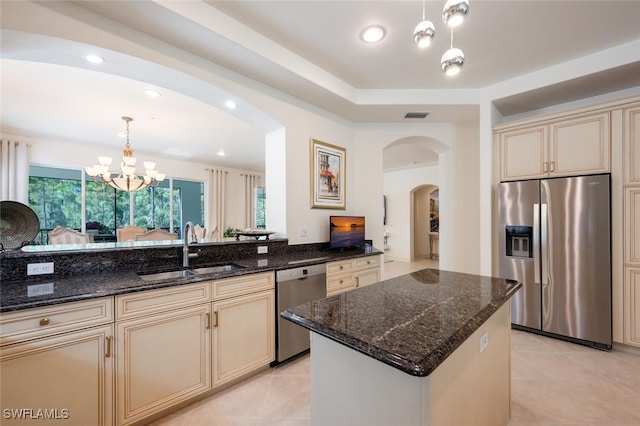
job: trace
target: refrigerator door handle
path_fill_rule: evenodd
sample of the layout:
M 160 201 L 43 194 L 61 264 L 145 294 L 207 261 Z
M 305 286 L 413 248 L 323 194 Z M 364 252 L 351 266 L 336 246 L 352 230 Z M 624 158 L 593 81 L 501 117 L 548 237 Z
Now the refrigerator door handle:
M 540 205 L 540 233 L 541 269 L 542 279 L 541 283 L 543 286 L 551 284 L 551 281 L 549 271 L 550 265 L 548 233 L 548 206 L 545 202 Z
M 534 281 L 536 284 L 540 284 L 540 254 L 538 248 L 539 248 L 540 228 L 540 205 L 536 203 L 537 204 L 533 204 L 533 250 L 534 272 Z

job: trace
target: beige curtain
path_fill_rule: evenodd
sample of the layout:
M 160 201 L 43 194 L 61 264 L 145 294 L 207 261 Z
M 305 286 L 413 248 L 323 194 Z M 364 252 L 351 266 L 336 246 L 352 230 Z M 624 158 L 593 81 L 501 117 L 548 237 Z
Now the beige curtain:
M 0 162 L 0 200 L 10 200 L 28 204 L 29 161 L 28 160 L 28 148 L 27 143 L 3 140 L 1 141 Z
M 224 215 L 226 195 L 225 189 L 227 172 L 219 169 L 206 169 L 206 187 L 207 201 L 205 204 L 205 227 L 211 230 L 210 238 L 219 241 L 223 238 L 225 219 Z
M 243 184 L 244 188 L 243 190 L 244 212 L 244 228 L 251 228 L 255 226 L 254 216 L 255 204 L 255 197 L 254 192 L 257 185 L 258 176 L 250 174 L 243 174 Z

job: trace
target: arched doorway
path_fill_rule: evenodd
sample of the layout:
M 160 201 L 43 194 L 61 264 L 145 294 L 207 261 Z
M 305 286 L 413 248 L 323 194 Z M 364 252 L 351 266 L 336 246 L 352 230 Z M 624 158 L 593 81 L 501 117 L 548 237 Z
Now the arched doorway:
M 439 189 L 436 185 L 430 184 L 426 184 L 413 189 L 411 197 L 412 211 L 412 237 L 411 241 L 412 249 L 412 261 L 426 259 L 438 259 L 439 221 Z

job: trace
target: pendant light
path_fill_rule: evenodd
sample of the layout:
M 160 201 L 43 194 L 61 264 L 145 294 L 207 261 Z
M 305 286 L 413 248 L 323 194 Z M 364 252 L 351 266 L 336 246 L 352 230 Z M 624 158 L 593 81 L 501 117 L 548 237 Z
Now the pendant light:
M 449 26 L 454 27 L 459 25 L 463 22 L 467 15 L 469 11 L 469 4 L 468 0 L 447 0 L 444 6 L 442 16 L 443 22 Z
M 462 50 L 453 47 L 453 28 L 451 28 L 451 42 L 450 49 L 445 52 L 441 59 L 441 68 L 444 73 L 448 76 L 452 76 L 457 75 L 460 71 L 464 63 L 464 55 Z
M 447 0 L 444 5 L 442 16 L 443 22 L 451 28 L 451 40 L 450 49 L 445 52 L 441 59 L 441 70 L 448 76 L 453 76 L 460 72 L 465 60 L 463 51 L 453 47 L 453 27 L 460 25 L 465 19 L 469 12 L 469 0 Z M 435 36 L 435 27 L 433 23 L 425 18 L 425 0 L 423 0 L 422 9 L 422 20 L 415 28 L 413 34 L 413 42 L 420 48 L 425 48 L 431 44 Z
M 152 186 L 158 186 L 165 179 L 165 175 L 155 170 L 155 162 L 144 162 L 145 171 L 145 175 L 138 175 L 135 166 L 137 159 L 133 156 L 134 150 L 130 147 L 129 136 L 129 123 L 134 119 L 125 116 L 121 118 L 126 122 L 126 144 L 123 150 L 123 158 L 119 171 L 110 171 L 109 168 L 112 162 L 112 157 L 98 156 L 98 164 L 91 166 L 85 167 L 86 174 L 91 177 L 94 182 L 104 183 L 116 189 L 125 191 L 132 192 Z
M 435 36 L 435 27 L 433 23 L 425 18 L 425 0 L 423 0 L 422 11 L 422 21 L 418 23 L 414 30 L 413 35 L 413 39 L 416 45 L 420 48 L 425 48 L 429 46 L 433 40 Z

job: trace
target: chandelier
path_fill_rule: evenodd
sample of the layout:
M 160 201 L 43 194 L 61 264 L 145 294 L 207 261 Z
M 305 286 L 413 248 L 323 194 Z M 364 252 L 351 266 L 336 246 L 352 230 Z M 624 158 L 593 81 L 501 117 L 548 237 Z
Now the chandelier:
M 453 47 L 453 28 L 461 24 L 469 13 L 469 0 L 447 0 L 444 6 L 442 14 L 442 19 L 444 23 L 451 27 L 451 40 L 450 49 L 445 52 L 441 59 L 441 69 L 446 75 L 451 76 L 459 73 L 464 62 L 464 55 L 462 50 Z M 422 21 L 414 28 L 413 39 L 416 45 L 421 48 L 425 48 L 429 46 L 435 37 L 435 28 L 432 22 L 425 18 L 425 0 L 423 0 L 422 15 Z
M 130 147 L 129 138 L 129 123 L 134 119 L 125 116 L 121 118 L 126 122 L 126 145 L 123 151 L 123 156 L 119 171 L 110 171 L 109 168 L 112 162 L 112 158 L 105 156 L 98 156 L 98 164 L 85 167 L 86 174 L 91 177 L 94 182 L 100 183 L 104 183 L 118 190 L 132 192 L 152 186 L 158 186 L 165 178 L 165 174 L 160 173 L 155 169 L 155 162 L 144 162 L 145 174 L 141 176 L 137 174 L 135 166 L 137 158 L 133 156 L 134 150 Z

